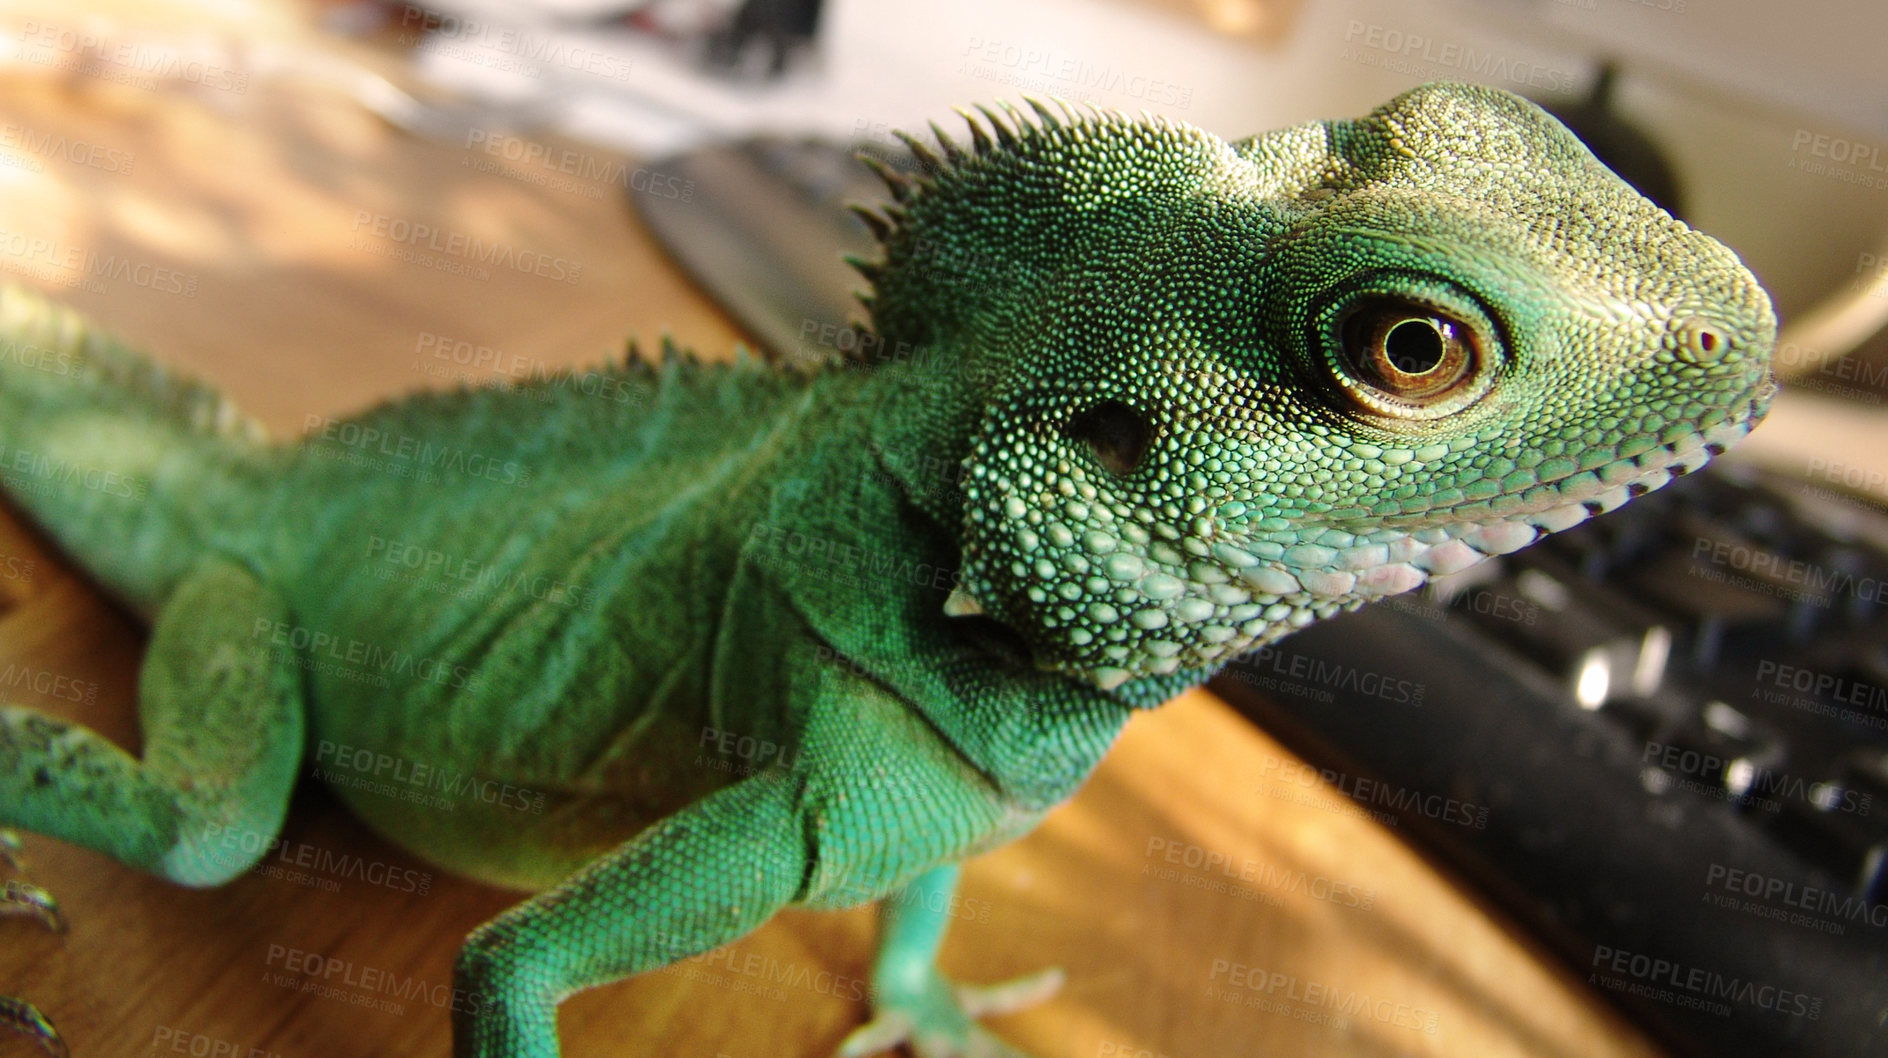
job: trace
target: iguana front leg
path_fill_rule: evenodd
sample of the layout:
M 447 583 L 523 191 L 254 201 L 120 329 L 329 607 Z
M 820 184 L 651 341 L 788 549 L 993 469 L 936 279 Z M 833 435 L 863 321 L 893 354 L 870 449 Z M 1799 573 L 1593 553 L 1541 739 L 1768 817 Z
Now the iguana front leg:
M 935 965 L 960 867 L 953 863 L 930 870 L 884 902 L 879 953 L 873 971 L 875 1014 L 872 1020 L 849 1035 L 840 1048 L 838 1058 L 861 1058 L 904 1044 L 921 1058 L 1024 1058 L 1023 1054 L 976 1025 L 975 1018 L 1022 1009 L 1048 999 L 1065 979 L 1060 968 L 1051 968 L 1005 982 L 984 986 L 958 985 L 945 978 Z
M 810 862 L 806 831 L 801 822 L 797 779 L 783 772 L 763 772 L 722 790 L 661 821 L 557 886 L 503 913 L 468 936 L 455 968 L 454 1053 L 459 1058 L 554 1058 L 558 1053 L 555 1007 L 567 995 L 712 949 L 752 931 L 801 893 Z

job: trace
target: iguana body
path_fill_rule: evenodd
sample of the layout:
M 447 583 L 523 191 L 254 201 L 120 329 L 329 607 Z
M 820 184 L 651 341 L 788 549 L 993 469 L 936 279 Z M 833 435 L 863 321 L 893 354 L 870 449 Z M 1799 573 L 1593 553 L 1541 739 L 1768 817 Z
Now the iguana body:
M 972 119 L 973 150 L 951 146 L 874 221 L 886 244 L 869 303 L 882 345 L 922 355 L 811 371 L 632 360 L 581 386 L 569 378 L 396 401 L 288 447 L 261 442 L 211 393 L 166 379 L 64 313 L 13 292 L 0 305 L 6 335 L 86 365 L 77 379 L 8 364 L 0 374 L 0 479 L 31 516 L 156 626 L 141 691 L 144 759 L 22 708 L 0 709 L 0 821 L 59 836 L 189 884 L 217 884 L 251 865 L 215 839 L 234 828 L 274 834 L 296 775 L 311 765 L 375 829 L 449 868 L 503 884 L 550 888 L 473 933 L 460 957 L 457 984 L 485 1001 L 455 1015 L 455 1052 L 485 1057 L 555 1054 L 555 1004 L 568 993 L 731 942 L 788 903 L 843 907 L 907 886 L 948 890 L 958 859 L 1019 835 L 1082 783 L 1128 718 L 1293 628 L 1565 527 L 1694 467 L 1751 428 L 1769 395 L 1770 305 L 1733 256 L 1629 191 L 1532 105 L 1493 90 L 1431 85 L 1359 121 L 1307 125 L 1231 145 L 1185 126 L 1110 116 Z M 931 966 L 943 919 L 919 901 L 894 906 L 875 979 L 879 1017 L 847 1045 L 852 1054 L 908 1039 L 922 1054 L 1005 1053 L 969 1015 L 1040 994 L 1053 978 L 960 995 Z M 440 776 L 454 810 L 417 805 L 366 760 Z

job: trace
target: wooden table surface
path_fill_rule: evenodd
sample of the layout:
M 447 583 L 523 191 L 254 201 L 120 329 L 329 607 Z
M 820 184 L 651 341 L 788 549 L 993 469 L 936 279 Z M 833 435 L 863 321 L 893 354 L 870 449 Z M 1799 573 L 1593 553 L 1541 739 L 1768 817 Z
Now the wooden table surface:
M 460 340 L 548 365 L 591 362 L 620 349 L 624 335 L 669 333 L 709 355 L 725 355 L 739 332 L 662 258 L 613 189 L 544 187 L 475 169 L 468 151 L 415 141 L 326 90 L 258 78 L 240 91 L 116 81 L 53 64 L 0 75 L 1 276 L 61 296 L 170 364 L 221 384 L 277 435 L 440 380 L 421 343 Z M 943 963 L 964 978 L 988 980 L 1060 963 L 1071 982 L 1051 1003 L 994 1022 L 1004 1036 L 1046 1058 L 1275 1055 L 1602 1056 L 1658 1053 L 1592 994 L 1335 791 L 1278 779 L 1294 758 L 1201 691 L 1136 720 L 1091 783 L 1029 838 L 971 863 Z M 356 824 L 325 791 L 307 783 L 298 794 L 277 855 L 222 890 L 183 890 L 43 837 L 26 836 L 29 879 L 55 893 L 72 923 L 66 936 L 0 918 L 0 993 L 29 997 L 60 1025 L 79 1058 L 205 1053 L 291 1057 L 448 1054 L 448 1012 L 440 1005 L 461 936 L 517 897 L 443 875 Z M 562 1007 L 564 1054 L 763 1058 L 827 1054 L 859 1019 L 875 924 L 868 910 L 787 913 L 732 947 L 670 970 L 580 994 Z M 0 682 L 9 700 L 78 719 L 135 746 L 134 687 L 144 633 L 9 515 L 0 520 Z M 381 216 L 434 225 L 582 264 L 574 284 L 502 268 L 481 279 L 392 259 L 366 230 Z M 100 275 L 64 268 L 68 247 L 150 267 Z M 395 981 L 406 1000 L 389 1003 L 361 981 Z M 52 133 L 100 150 L 46 150 Z M 1 1038 L 0 1056 L 36 1053 Z M 303 973 L 324 959 L 334 976 Z

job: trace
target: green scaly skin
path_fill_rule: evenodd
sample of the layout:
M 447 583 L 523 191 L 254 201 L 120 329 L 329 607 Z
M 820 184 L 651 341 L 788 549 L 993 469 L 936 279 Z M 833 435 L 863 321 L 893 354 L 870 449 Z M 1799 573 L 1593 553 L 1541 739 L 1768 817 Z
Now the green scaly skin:
M 850 1056 L 905 1042 L 922 1055 L 1013 1055 L 972 1019 L 1038 999 L 1057 983 L 1052 973 L 989 989 L 954 988 L 932 965 L 958 860 L 1021 834 L 1082 784 L 1134 710 L 1157 705 L 1237 655 L 1315 620 L 1523 545 L 1693 469 L 1752 428 L 1767 403 L 1774 322 L 1766 296 L 1730 252 L 1632 193 L 1533 105 L 1496 90 L 1442 85 L 1413 90 L 1360 121 L 1309 124 L 1234 143 L 1167 121 L 1053 112 L 972 118 L 969 148 L 943 141 L 925 177 L 891 180 L 898 203 L 868 215 L 885 243 L 868 302 L 882 348 L 915 355 L 791 374 L 756 363 L 632 362 L 590 376 L 401 399 L 291 445 L 270 445 L 204 387 L 171 379 L 62 311 L 14 290 L 0 300 L 2 333 L 45 354 L 0 366 L 0 483 L 100 581 L 155 622 L 140 694 L 145 754 L 135 760 L 86 731 L 16 707 L 0 707 L 0 822 L 58 836 L 190 885 L 217 885 L 251 866 L 230 834 L 274 834 L 296 776 L 310 767 L 378 831 L 445 867 L 504 885 L 544 890 L 470 935 L 457 964 L 456 1055 L 533 1058 L 556 1054 L 555 1007 L 564 996 L 736 940 L 787 904 L 842 907 L 911 886 L 889 909 L 874 1019 L 841 1047 Z M 433 776 L 451 812 L 385 795 L 374 760 Z

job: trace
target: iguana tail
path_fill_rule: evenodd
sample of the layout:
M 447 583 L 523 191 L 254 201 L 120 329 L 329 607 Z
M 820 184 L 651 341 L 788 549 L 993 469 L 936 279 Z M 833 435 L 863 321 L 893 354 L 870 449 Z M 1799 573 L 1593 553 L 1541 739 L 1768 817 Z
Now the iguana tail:
M 131 351 L 74 312 L 18 287 L 0 287 L 0 487 L 67 551 L 127 604 L 149 616 L 206 549 L 252 523 L 261 488 L 275 459 L 259 425 L 243 418 L 224 396 L 204 384 L 174 376 L 161 365 Z

